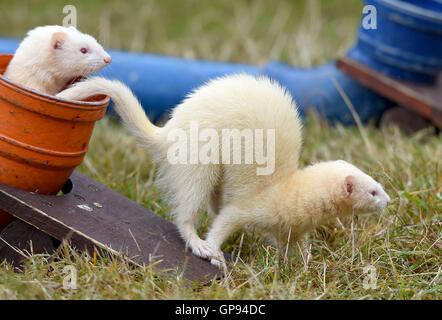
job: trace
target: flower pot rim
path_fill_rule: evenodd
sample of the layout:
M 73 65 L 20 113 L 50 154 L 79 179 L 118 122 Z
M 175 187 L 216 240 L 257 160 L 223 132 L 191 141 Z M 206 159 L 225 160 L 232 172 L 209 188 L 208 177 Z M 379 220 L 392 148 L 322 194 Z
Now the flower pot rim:
M 61 98 L 51 95 L 40 92 L 20 85 L 10 80 L 1 74 L 0 75 L 0 85 L 5 85 L 20 93 L 36 99 L 41 100 L 45 102 L 54 103 L 60 106 L 68 108 L 85 110 L 89 109 L 98 109 L 107 108 L 107 104 L 110 100 L 109 96 L 104 96 L 104 98 L 99 100 L 93 101 L 73 100 L 69 100 Z M 0 56 L 9 57 L 13 58 L 13 54 L 0 54 Z M 103 95 L 97 95 L 97 96 L 103 97 Z

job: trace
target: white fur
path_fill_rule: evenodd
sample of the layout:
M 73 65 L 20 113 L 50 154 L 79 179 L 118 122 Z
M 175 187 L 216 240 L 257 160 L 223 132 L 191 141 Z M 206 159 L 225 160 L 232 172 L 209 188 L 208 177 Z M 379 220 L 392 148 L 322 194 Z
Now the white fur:
M 246 226 L 258 227 L 272 234 L 279 244 L 288 241 L 295 241 L 304 233 L 338 216 L 383 209 L 391 201 L 379 184 L 370 177 L 352 165 L 342 160 L 316 164 L 298 171 L 298 161 L 301 145 L 301 124 L 296 107 L 290 95 L 275 82 L 263 77 L 257 78 L 246 75 L 233 75 L 213 80 L 196 90 L 173 110 L 172 117 L 163 128 L 155 127 L 148 119 L 141 106 L 130 90 L 118 81 L 112 81 L 102 78 L 94 78 L 81 82 L 57 95 L 66 99 L 82 99 L 99 94 L 109 95 L 115 101 L 115 108 L 129 128 L 146 146 L 159 166 L 159 183 L 169 195 L 178 228 L 194 253 L 204 258 L 209 258 L 214 265 L 225 265 L 220 246 L 232 233 Z M 275 155 L 275 172 L 270 176 L 256 176 L 256 165 L 202 164 L 191 164 L 171 165 L 166 158 L 167 151 L 171 143 L 167 141 L 167 135 L 171 130 L 179 128 L 188 131 L 190 121 L 198 120 L 200 128 L 275 129 L 276 146 Z M 216 216 L 204 242 L 197 234 L 195 226 L 199 210 L 210 209 Z M 371 191 L 377 191 L 377 196 L 370 195 Z
M 82 33 L 73 27 L 51 26 L 41 26 L 29 31 L 26 38 L 21 42 L 14 55 L 4 74 L 5 77 L 18 84 L 38 91 L 42 93 L 53 95 L 61 91 L 71 81 L 81 76 L 86 76 L 96 72 L 105 66 L 110 62 L 110 56 L 106 53 L 102 47 L 92 36 Z M 85 54 L 81 53 L 82 47 L 89 51 Z M 57 48 L 54 48 L 54 42 L 59 40 Z

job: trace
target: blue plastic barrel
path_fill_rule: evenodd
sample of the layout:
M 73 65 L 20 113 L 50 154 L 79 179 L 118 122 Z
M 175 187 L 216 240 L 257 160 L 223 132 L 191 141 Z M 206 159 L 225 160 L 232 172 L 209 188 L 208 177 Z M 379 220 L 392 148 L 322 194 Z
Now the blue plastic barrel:
M 421 83 L 433 83 L 437 75 L 442 69 L 442 2 L 438 0 L 364 0 L 365 5 L 371 5 L 375 7 L 377 25 L 375 29 L 367 28 L 361 23 L 356 46 L 348 52 L 348 56 L 390 76 L 407 81 Z

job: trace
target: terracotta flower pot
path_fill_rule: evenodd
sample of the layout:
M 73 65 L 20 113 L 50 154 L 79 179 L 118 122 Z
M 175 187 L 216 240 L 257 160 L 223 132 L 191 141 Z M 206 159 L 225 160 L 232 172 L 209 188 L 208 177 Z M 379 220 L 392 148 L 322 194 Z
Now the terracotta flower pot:
M 22 190 L 44 194 L 56 194 L 64 185 L 73 171 L 82 161 L 88 149 L 88 145 L 95 122 L 104 116 L 109 102 L 109 97 L 99 96 L 88 101 L 68 101 L 34 91 L 20 86 L 10 81 L 2 75 L 13 55 L 0 54 L 0 182 Z M 11 220 L 11 216 L 4 212 L 0 212 L 0 230 Z

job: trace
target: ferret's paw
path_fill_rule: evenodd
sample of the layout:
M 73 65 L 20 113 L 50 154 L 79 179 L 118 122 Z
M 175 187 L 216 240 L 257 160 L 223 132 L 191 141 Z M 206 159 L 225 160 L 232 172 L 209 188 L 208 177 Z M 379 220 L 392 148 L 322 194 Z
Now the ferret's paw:
M 201 239 L 195 239 L 197 240 L 192 240 L 189 244 L 189 246 L 194 254 L 202 258 L 207 259 L 216 256 L 217 252 L 217 250 L 209 243 Z

